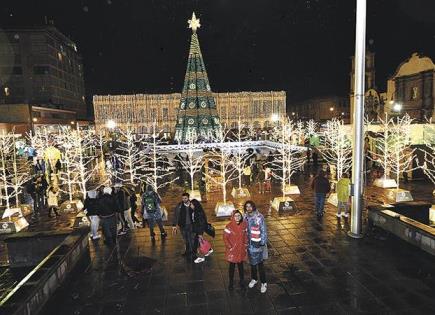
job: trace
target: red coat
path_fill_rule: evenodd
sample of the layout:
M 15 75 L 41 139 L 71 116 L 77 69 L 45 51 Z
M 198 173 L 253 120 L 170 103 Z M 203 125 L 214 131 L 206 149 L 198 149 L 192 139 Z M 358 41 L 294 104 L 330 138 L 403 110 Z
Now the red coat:
M 236 223 L 233 215 L 231 218 L 231 222 L 227 224 L 224 230 L 223 237 L 225 245 L 225 257 L 227 261 L 234 263 L 239 263 L 245 261 L 247 257 L 247 245 L 248 241 L 247 230 L 247 224 L 244 219 L 240 224 Z

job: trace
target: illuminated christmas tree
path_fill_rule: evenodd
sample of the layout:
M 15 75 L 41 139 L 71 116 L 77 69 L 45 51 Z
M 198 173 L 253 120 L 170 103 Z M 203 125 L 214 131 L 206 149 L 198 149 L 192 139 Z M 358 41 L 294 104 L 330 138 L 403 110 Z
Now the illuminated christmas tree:
M 175 137 L 176 141 L 183 143 L 187 141 L 187 135 L 193 135 L 197 137 L 199 141 L 204 141 L 216 138 L 218 129 L 220 128 L 220 123 L 215 101 L 212 94 L 199 43 L 198 36 L 196 32 L 200 25 L 200 20 L 196 18 L 195 13 L 193 13 L 191 20 L 188 21 L 190 29 L 192 29 L 191 42 L 186 73 L 177 117 Z

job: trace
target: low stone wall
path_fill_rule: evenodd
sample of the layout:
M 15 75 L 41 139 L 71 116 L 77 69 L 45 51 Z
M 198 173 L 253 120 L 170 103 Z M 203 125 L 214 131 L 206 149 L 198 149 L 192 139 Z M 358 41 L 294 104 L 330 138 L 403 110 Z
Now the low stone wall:
M 67 230 L 57 231 L 27 232 L 21 232 L 8 237 L 4 240 L 7 246 L 9 264 L 10 268 L 33 267 L 37 265 L 56 247 L 71 233 L 71 229 Z
M 73 270 L 77 263 L 85 254 L 89 254 L 88 232 L 88 228 L 81 228 L 75 230 L 59 245 L 40 262 L 4 299 L 0 301 L 0 315 L 6 314 L 11 315 L 24 315 L 37 314 L 66 278 L 69 272 Z
M 385 207 L 378 206 L 376 207 L 368 207 L 368 212 L 369 222 L 375 226 L 379 227 L 395 235 L 403 240 L 420 248 L 430 254 L 435 255 L 435 228 L 421 223 L 398 213 Z

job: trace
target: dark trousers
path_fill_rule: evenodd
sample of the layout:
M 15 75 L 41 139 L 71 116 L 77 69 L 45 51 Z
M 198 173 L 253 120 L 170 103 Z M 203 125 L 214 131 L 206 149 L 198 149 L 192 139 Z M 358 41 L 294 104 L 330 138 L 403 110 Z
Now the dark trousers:
M 35 216 L 39 216 L 40 213 L 44 206 L 44 196 L 41 194 L 35 194 L 34 201 L 34 214 Z
M 116 244 L 117 236 L 117 226 L 116 215 L 112 215 L 114 216 L 106 217 L 100 217 L 101 221 L 101 225 L 106 244 L 110 246 L 112 246 Z
M 136 213 L 137 207 L 132 205 L 131 208 L 131 214 L 133 222 L 136 223 L 140 222 L 138 218 L 136 217 Z
M 194 241 L 195 235 L 192 230 L 192 225 L 187 225 L 185 226 L 180 228 L 183 239 L 185 243 L 186 251 L 186 253 L 195 254 L 194 249 Z
M 260 282 L 262 283 L 266 283 L 266 277 L 264 267 L 264 263 L 262 262 L 256 265 L 251 265 L 251 278 L 258 281 L 257 270 L 258 269 L 260 276 Z
M 48 216 L 52 217 L 51 216 L 53 211 L 56 216 L 58 216 L 59 215 L 57 209 L 57 207 L 55 206 L 49 206 L 48 212 Z
M 153 236 L 155 235 L 154 230 L 154 226 L 155 226 L 157 222 L 157 224 L 161 233 L 165 233 L 165 231 L 163 225 L 162 219 L 155 219 L 151 214 L 148 218 L 148 222 L 150 230 L 150 235 Z
M 229 262 L 229 282 L 231 286 L 233 284 L 235 268 L 236 263 Z M 241 284 L 244 280 L 244 269 L 243 262 L 239 262 L 241 263 L 237 263 L 238 270 L 239 274 L 239 280 Z
M 316 214 L 319 215 L 323 215 L 324 210 L 324 206 L 326 197 L 326 194 L 324 193 L 315 193 L 315 206 Z

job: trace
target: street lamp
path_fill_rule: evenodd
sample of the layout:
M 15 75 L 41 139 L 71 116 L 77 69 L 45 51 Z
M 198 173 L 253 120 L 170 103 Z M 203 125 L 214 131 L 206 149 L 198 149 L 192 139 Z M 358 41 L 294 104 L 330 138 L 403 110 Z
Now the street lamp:
M 36 117 L 35 116 L 32 120 L 33 122 L 37 122 L 38 121 Z
M 393 111 L 397 112 L 401 112 L 402 108 L 402 104 L 398 103 L 395 103 L 393 106 Z
M 334 111 L 334 107 L 330 107 L 329 109 L 332 113 Z
M 279 115 L 275 113 L 273 115 L 272 113 L 271 119 L 274 123 L 275 122 L 279 121 Z
M 109 120 L 106 122 L 106 126 L 107 128 L 112 130 L 116 128 L 116 122 L 113 120 Z

